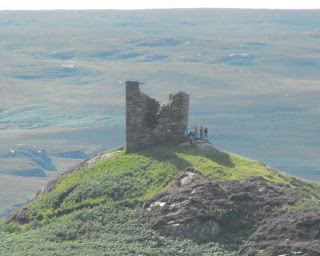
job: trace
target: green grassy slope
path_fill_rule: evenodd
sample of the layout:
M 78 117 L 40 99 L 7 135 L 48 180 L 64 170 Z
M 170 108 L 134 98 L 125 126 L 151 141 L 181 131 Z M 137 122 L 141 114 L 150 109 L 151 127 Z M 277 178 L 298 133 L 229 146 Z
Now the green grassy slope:
M 218 151 L 214 153 L 208 152 L 206 153 L 196 148 L 180 148 L 163 146 L 159 146 L 150 150 L 136 154 L 125 154 L 123 151 L 119 154 L 109 159 L 102 160 L 70 174 L 65 177 L 56 185 L 55 189 L 41 196 L 34 201 L 25 206 L 31 211 L 36 210 L 37 214 L 48 215 L 55 214 L 60 210 L 72 209 L 77 207 L 82 204 L 91 204 L 111 202 L 120 202 L 124 201 L 133 202 L 145 200 L 157 193 L 168 188 L 174 188 L 174 184 L 170 183 L 174 178 L 183 173 L 184 168 L 191 166 L 202 171 L 209 179 L 213 177 L 221 179 L 243 179 L 247 176 L 261 176 L 271 181 L 288 183 L 283 174 L 270 171 L 265 166 L 233 154 L 229 154 Z M 63 197 L 63 203 L 58 199 Z
M 279 172 L 257 162 L 236 155 L 218 151 L 203 151 L 198 148 L 162 145 L 145 151 L 127 155 L 121 147 L 106 153 L 120 151 L 114 156 L 83 167 L 75 171 L 59 177 L 56 184 L 49 192 L 40 194 L 36 199 L 28 203 L 15 213 L 16 217 L 8 224 L 4 224 L 5 220 L 0 221 L 0 255 L 144 255 L 237 255 L 237 249 L 233 249 L 222 244 L 212 242 L 201 244 L 194 243 L 190 240 L 174 240 L 161 236 L 150 228 L 144 217 L 139 206 L 145 201 L 161 191 L 178 189 L 174 179 L 182 174 L 187 166 L 201 171 L 204 175 L 200 179 L 204 181 L 221 180 L 233 180 L 242 181 L 249 176 L 260 176 L 271 183 L 282 183 L 293 187 L 302 182 L 288 175 Z M 304 182 L 302 188 L 318 198 L 320 194 L 320 188 L 318 184 Z M 290 207 L 302 207 L 300 205 Z

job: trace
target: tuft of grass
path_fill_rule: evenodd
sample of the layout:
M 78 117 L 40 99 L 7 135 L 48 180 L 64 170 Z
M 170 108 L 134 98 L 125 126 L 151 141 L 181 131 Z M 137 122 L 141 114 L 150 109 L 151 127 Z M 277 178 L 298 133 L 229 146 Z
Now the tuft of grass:
M 296 209 L 301 209 L 308 205 L 310 201 L 310 198 L 309 200 L 305 198 L 303 199 L 302 199 L 298 201 L 294 204 L 290 205 L 289 204 L 283 205 L 280 207 L 278 207 L 278 210 L 282 210 L 289 209 L 287 210 Z

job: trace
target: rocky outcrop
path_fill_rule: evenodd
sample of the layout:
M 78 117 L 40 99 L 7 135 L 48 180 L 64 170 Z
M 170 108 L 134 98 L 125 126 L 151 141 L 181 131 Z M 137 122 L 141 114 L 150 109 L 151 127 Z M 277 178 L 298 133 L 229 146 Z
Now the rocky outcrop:
M 315 241 L 320 239 L 320 220 L 319 213 L 311 209 L 305 209 L 288 209 L 276 212 L 274 211 L 268 216 L 263 219 L 251 237 L 246 247 L 245 254 L 250 256 L 269 255 L 302 255 L 315 256 L 320 255 L 320 245 Z
M 320 245 L 314 241 L 320 238 L 320 217 L 317 212 L 300 206 L 315 199 L 303 190 L 298 184 L 294 185 L 272 182 L 258 176 L 246 177 L 243 181 L 235 180 L 218 180 L 208 181 L 206 176 L 199 171 L 188 167 L 184 173 L 177 178 L 175 183 L 179 189 L 163 191 L 144 203 L 144 211 L 152 228 L 158 231 L 161 235 L 174 237 L 180 239 L 188 238 L 198 243 L 215 242 L 238 246 L 238 250 L 242 250 L 242 255 L 278 255 L 296 251 L 302 253 L 296 255 L 320 255 Z
M 92 164 L 98 161 L 112 157 L 117 154 L 121 153 L 121 151 L 117 151 L 113 152 L 105 154 L 101 154 L 97 156 L 92 157 L 88 162 L 88 164 Z

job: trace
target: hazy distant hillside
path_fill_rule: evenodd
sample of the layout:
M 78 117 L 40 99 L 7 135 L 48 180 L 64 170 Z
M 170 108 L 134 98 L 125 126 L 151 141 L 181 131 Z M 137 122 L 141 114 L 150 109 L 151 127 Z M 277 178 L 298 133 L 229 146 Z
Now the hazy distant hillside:
M 100 11 L 0 12 L 0 135 L 0 169 L 2 173 L 0 184 L 0 211 L 33 197 L 35 191 L 51 177 L 80 161 L 80 159 L 60 157 L 66 153 L 80 150 L 87 155 L 124 143 L 124 90 L 122 81 L 134 78 L 145 83 L 142 89 L 163 102 L 167 101 L 167 94 L 181 88 L 191 94 L 190 123 L 201 123 L 209 126 L 210 137 L 214 145 L 267 163 L 288 172 L 318 180 L 320 172 L 319 143 L 320 121 L 319 117 L 320 11 L 223 10 L 198 10 Z M 7 158 L 7 153 L 17 145 L 23 143 L 31 144 L 46 151 L 57 171 L 49 171 L 38 166 L 29 166 L 34 163 L 25 157 Z M 18 172 L 37 169 L 47 177 L 18 177 L 2 172 L 8 170 Z M 18 193 L 15 186 L 21 187 Z

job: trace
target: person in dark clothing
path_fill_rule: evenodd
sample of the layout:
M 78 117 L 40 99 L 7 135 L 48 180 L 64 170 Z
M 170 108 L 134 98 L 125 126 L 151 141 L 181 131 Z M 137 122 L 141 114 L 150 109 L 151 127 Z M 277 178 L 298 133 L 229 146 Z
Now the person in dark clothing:
M 200 140 L 203 140 L 203 134 L 204 130 L 202 125 L 200 128 Z
M 193 131 L 191 131 L 190 134 L 189 138 L 190 142 L 190 145 L 192 145 L 192 142 L 195 136 Z
M 204 135 L 207 140 L 208 134 L 208 128 L 206 126 L 204 129 Z

